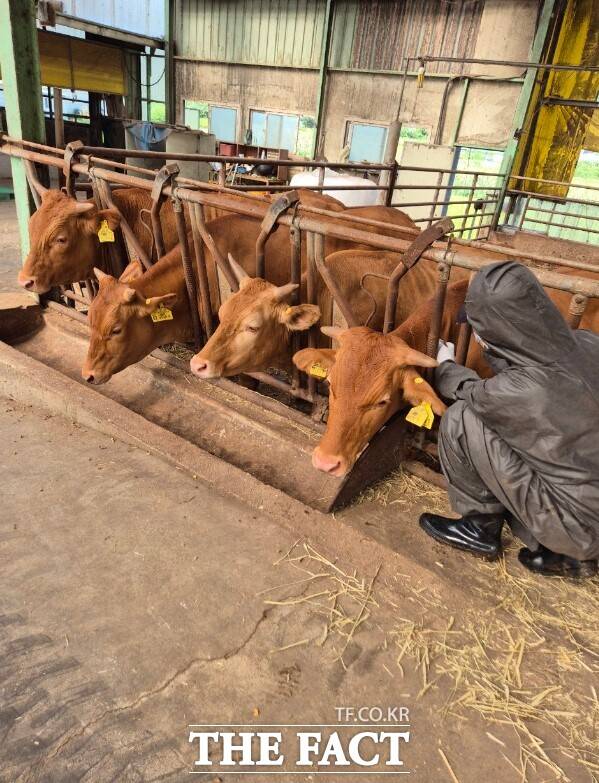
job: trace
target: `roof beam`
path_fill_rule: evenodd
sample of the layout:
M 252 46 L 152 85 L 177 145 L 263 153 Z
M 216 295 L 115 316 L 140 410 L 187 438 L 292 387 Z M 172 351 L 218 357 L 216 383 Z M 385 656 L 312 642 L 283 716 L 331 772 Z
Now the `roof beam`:
M 163 38 L 146 36 L 130 32 L 122 29 L 99 23 L 81 19 L 61 12 L 56 12 L 56 23 L 65 26 L 85 31 L 85 32 L 106 37 L 112 39 L 117 39 L 122 42 L 131 44 L 137 46 L 145 46 L 156 49 L 164 49 L 165 43 Z

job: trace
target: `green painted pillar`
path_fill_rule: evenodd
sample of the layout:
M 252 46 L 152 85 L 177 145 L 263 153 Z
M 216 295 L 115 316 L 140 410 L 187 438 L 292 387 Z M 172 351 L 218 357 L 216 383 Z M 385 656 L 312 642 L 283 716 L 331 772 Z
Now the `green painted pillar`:
M 45 142 L 44 118 L 42 108 L 40 72 L 35 6 L 33 0 L 0 0 L 0 64 L 5 95 L 8 132 L 12 136 L 32 141 Z M 27 224 L 32 209 L 23 160 L 12 157 L 11 164 L 20 233 L 21 247 L 23 259 L 29 250 L 29 242 Z

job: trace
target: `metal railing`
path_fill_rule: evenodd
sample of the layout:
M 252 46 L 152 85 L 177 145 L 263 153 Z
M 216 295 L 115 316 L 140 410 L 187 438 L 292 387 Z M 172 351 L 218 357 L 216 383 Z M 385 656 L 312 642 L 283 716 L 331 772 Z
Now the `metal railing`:
M 483 171 L 454 168 L 441 169 L 429 167 L 398 165 L 398 177 L 391 205 L 406 211 L 411 215 L 416 223 L 429 225 L 444 217 L 450 217 L 455 224 L 453 234 L 468 240 L 476 240 L 487 239 L 493 224 L 493 217 L 496 211 L 505 175 Z M 420 175 L 420 181 L 413 184 L 403 181 L 402 176 L 404 172 Z M 418 194 L 423 191 L 433 196 L 428 199 L 418 199 Z M 434 177 L 435 181 L 428 184 L 422 184 L 422 177 L 429 178 Z M 411 193 L 415 191 L 413 202 Z M 403 196 L 398 200 L 397 195 Z
M 499 225 L 513 229 L 530 231 L 552 237 L 599 245 L 599 186 L 575 182 L 569 183 L 546 179 L 512 175 L 509 179 L 517 181 L 521 188 L 507 188 Z M 526 188 L 526 182 L 531 189 L 532 183 L 554 187 L 561 187 L 568 190 L 568 195 L 564 197 L 543 194 Z
M 172 200 L 196 347 L 200 347 L 212 332 L 211 294 L 206 267 L 206 248 L 234 291 L 238 290 L 238 283 L 227 259 L 219 252 L 204 217 L 204 207 L 213 207 L 257 220 L 287 227 L 290 241 L 290 281 L 299 283 L 304 269 L 306 276 L 305 303 L 317 305 L 317 288 L 320 282 L 327 287 L 342 311 L 351 317 L 351 303 L 326 272 L 325 239 L 331 238 L 397 253 L 398 262 L 388 279 L 384 330 L 392 329 L 401 278 L 418 258 L 423 257 L 438 264 L 438 279 L 427 345 L 428 354 L 435 354 L 440 331 L 447 286 L 452 266 L 475 271 L 491 261 L 515 256 L 522 259 L 522 252 L 491 245 L 496 257 L 485 255 L 481 246 L 457 240 L 450 246 L 431 242 L 452 226 L 444 226 L 440 234 L 423 243 L 420 230 L 299 204 L 292 214 L 284 210 L 272 216 L 272 204 L 262 198 L 211 183 L 200 182 L 177 176 L 163 179 L 158 189 L 155 185 L 159 172 L 149 179 L 147 170 L 131 173 L 133 167 L 96 156 L 96 150 L 77 146 L 66 151 L 38 144 L 22 143 L 8 137 L 0 137 L 0 152 L 25 159 L 32 191 L 37 192 L 35 164 L 50 166 L 62 170 L 71 189 L 78 174 L 90 179 L 96 204 L 104 208 L 111 205 L 110 186 L 125 186 L 141 188 L 151 193 L 153 199 L 168 198 Z M 570 293 L 569 321 L 574 328 L 579 324 L 589 298 L 599 298 L 599 281 L 561 274 L 545 269 L 532 269 L 543 285 Z M 319 392 L 316 379 L 294 371 L 290 384 L 265 373 L 254 374 L 255 378 L 295 397 L 312 403 L 316 412 L 320 411 L 325 399 Z M 89 280 L 84 286 L 63 293 L 68 302 L 88 306 L 97 289 Z M 269 236 L 260 232 L 256 248 L 256 272 L 264 271 L 259 260 Z M 459 343 L 458 358 L 465 359 L 469 341 L 468 328 L 465 324 Z M 127 259 L 107 258 L 108 272 L 124 265 Z M 317 327 L 308 331 L 308 346 L 316 347 Z M 464 246 L 475 247 L 481 252 L 477 258 L 463 252 Z M 536 255 L 545 263 L 564 264 L 562 259 Z M 64 310 L 80 320 L 84 318 L 81 312 L 75 313 L 71 307 Z M 194 159 L 200 156 L 180 156 L 169 154 L 167 158 Z M 135 254 L 140 254 L 134 236 L 131 245 Z M 129 240 L 126 221 L 122 220 L 124 235 Z M 155 246 L 159 246 L 161 236 L 154 235 Z M 377 227 L 385 227 L 386 234 L 377 233 Z M 153 260 L 142 258 L 147 267 Z M 400 235 L 389 237 L 389 230 Z M 578 264 L 588 270 L 590 265 Z M 307 248 L 302 259 L 302 247 Z

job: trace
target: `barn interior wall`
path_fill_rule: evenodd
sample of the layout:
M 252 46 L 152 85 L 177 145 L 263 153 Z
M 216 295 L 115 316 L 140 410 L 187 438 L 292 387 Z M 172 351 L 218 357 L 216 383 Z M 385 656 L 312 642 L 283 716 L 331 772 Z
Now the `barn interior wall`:
M 318 71 L 309 69 L 227 64 L 179 59 L 176 66 L 177 94 L 179 99 L 200 100 L 238 106 L 241 110 L 238 132 L 240 142 L 249 123 L 249 111 L 253 108 L 295 112 L 314 116 L 318 90 Z M 337 158 L 344 145 L 347 119 L 359 119 L 387 124 L 395 118 L 403 78 L 396 73 L 378 74 L 333 70 L 328 72 L 326 105 L 323 130 L 325 155 L 331 159 Z M 521 87 L 519 82 L 514 83 L 473 80 L 470 85 L 456 143 L 474 146 L 504 147 L 510 135 L 513 117 Z M 486 0 L 483 8 L 473 57 L 527 60 L 536 25 L 539 0 Z M 408 78 L 400 117 L 403 121 L 430 127 L 432 139 L 436 133 L 446 80 L 428 77 L 422 89 L 417 89 L 415 78 Z M 455 82 L 449 92 L 441 143 L 452 143 L 462 99 L 462 82 Z M 519 77 L 523 75 L 518 69 L 497 66 L 465 65 L 464 74 L 492 77 Z

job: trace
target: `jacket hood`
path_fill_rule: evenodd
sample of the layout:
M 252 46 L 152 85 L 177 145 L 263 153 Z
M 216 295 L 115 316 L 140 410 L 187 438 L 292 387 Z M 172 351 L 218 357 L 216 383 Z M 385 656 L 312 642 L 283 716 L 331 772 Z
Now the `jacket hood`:
M 576 349 L 576 343 L 572 331 L 557 308 L 549 298 L 531 271 L 520 263 L 512 262 L 499 262 L 484 267 L 474 277 L 469 287 L 465 302 L 468 319 L 474 330 L 488 346 L 491 353 L 508 361 L 510 365 L 520 365 L 552 363 Z

